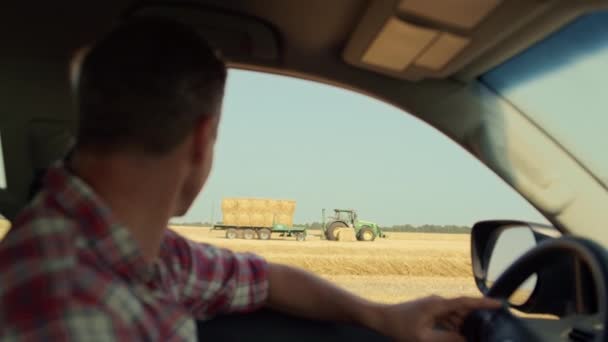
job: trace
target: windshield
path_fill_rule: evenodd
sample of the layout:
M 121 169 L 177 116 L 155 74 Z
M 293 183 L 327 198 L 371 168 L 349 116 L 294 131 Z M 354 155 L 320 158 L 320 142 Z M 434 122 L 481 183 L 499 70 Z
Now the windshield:
M 608 105 L 608 80 L 606 72 L 608 68 L 608 12 L 599 12 L 581 17 L 554 34 L 484 75 L 481 80 L 516 106 L 552 136 L 599 179 L 604 185 L 608 187 L 608 159 L 605 154 L 608 143 L 608 116 L 606 112 Z

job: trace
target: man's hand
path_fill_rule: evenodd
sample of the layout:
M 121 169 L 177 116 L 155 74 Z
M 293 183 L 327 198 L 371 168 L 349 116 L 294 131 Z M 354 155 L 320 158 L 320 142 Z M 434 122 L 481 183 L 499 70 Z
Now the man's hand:
M 399 341 L 417 342 L 432 341 L 459 341 L 465 341 L 460 334 L 460 329 L 466 317 L 471 311 L 479 309 L 497 309 L 501 307 L 501 302 L 485 298 L 474 298 L 464 297 L 452 299 L 447 299 L 436 296 L 432 296 L 417 300 L 394 305 L 388 305 L 380 308 L 382 320 L 372 324 L 376 330 Z

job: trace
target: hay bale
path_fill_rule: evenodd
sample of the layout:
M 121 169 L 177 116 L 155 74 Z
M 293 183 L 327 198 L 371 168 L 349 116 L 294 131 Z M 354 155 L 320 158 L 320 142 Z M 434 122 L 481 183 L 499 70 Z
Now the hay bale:
M 221 206 L 223 211 L 225 212 L 234 211 L 236 208 L 237 203 L 236 200 L 232 199 L 223 199 L 222 202 Z
M 236 225 L 237 223 L 237 213 L 235 212 L 229 211 L 231 212 L 224 211 L 223 216 L 223 224 L 228 225 Z
M 291 215 L 294 213 L 295 209 L 295 201 L 285 200 L 281 200 L 280 202 L 279 200 L 279 205 L 280 211 L 282 214 L 286 214 Z
M 337 240 L 341 242 L 352 242 L 357 241 L 356 237 L 355 232 L 352 228 L 340 228 L 338 231 L 337 236 Z
M 262 199 L 253 199 L 252 202 L 251 206 L 251 210 L 256 213 L 262 213 L 266 211 L 267 209 L 267 201 Z
M 256 227 L 260 227 L 264 226 L 265 222 L 264 215 L 260 212 L 254 212 L 254 213 L 250 215 L 251 221 L 251 225 Z
M 276 218 L 276 223 L 288 226 L 292 226 L 292 216 L 287 214 L 279 214 Z
M 273 224 L 275 220 L 275 215 L 271 212 L 265 212 L 264 214 L 263 212 L 264 220 L 264 226 L 269 227 L 271 227 Z
M 247 212 L 240 212 L 237 217 L 237 226 L 251 226 L 251 221 L 250 214 Z
M 245 212 L 249 212 L 252 208 L 253 201 L 250 199 L 239 199 L 238 202 L 237 209 L 240 211 Z
M 279 203 L 279 201 L 275 200 L 267 200 L 267 204 L 266 206 L 268 211 L 273 213 L 278 211 L 280 206 Z

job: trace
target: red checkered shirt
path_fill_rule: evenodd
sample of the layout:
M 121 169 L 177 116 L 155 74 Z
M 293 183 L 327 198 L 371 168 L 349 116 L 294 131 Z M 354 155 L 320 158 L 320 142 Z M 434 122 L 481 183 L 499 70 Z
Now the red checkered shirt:
M 178 341 L 196 339 L 194 319 L 206 319 L 219 313 L 251 311 L 263 305 L 268 295 L 267 262 L 253 254 L 241 254 L 191 241 L 170 230 L 165 232 L 159 257 L 154 263 L 146 263 L 136 242 L 125 227 L 116 221 L 109 209 L 82 180 L 71 174 L 61 164 L 49 169 L 40 193 L 15 221 L 12 228 L 0 243 L 0 341 L 74 340 L 83 341 L 130 340 Z

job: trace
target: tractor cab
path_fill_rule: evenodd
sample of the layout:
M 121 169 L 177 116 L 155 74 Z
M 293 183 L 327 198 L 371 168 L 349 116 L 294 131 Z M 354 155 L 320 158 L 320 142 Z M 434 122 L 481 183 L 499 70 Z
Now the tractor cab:
M 329 217 L 335 221 L 339 221 L 344 222 L 346 223 L 348 227 L 353 227 L 355 226 L 358 219 L 358 215 L 357 215 L 356 211 L 348 209 L 334 209 L 335 214 L 333 217 Z

